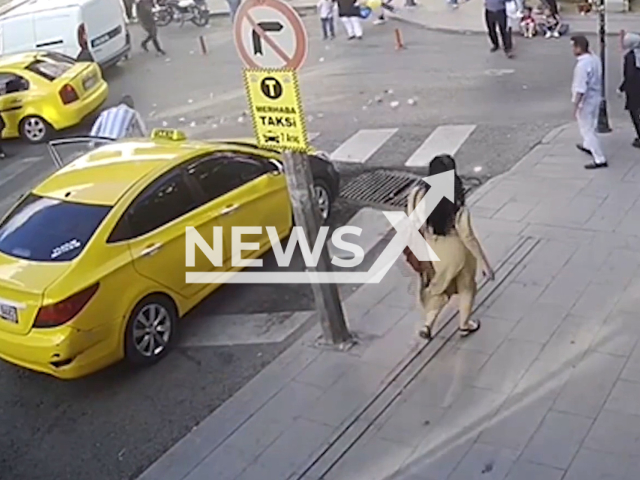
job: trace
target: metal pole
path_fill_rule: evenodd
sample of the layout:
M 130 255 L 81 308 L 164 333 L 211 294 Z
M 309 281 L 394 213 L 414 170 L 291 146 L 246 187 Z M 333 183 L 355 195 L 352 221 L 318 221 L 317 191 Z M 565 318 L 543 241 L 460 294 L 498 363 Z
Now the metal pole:
M 313 181 L 308 158 L 300 153 L 286 152 L 283 155 L 287 183 L 292 203 L 293 212 L 296 225 L 302 227 L 306 237 L 311 243 L 317 238 L 322 222 L 318 207 L 312 189 Z M 341 346 L 351 343 L 353 338 L 347 327 L 338 289 L 336 284 L 326 284 L 312 283 L 311 285 L 324 339 L 331 344 Z M 332 265 L 326 246 L 320 256 L 317 267 L 307 267 L 307 271 L 332 271 Z
M 605 6 L 605 0 L 599 0 L 599 14 L 598 18 L 599 32 L 599 51 L 602 67 L 602 72 L 601 85 L 602 83 L 601 100 L 598 115 L 597 129 L 598 133 L 608 133 L 612 131 L 610 127 L 607 113 L 606 90 L 606 86 L 605 82 L 606 78 L 606 29 Z

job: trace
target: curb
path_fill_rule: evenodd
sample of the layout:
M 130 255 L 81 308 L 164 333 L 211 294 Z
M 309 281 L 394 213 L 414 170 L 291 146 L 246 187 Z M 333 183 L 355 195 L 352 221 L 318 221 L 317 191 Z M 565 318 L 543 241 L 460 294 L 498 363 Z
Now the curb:
M 306 5 L 292 6 L 292 7 L 296 12 L 302 16 L 304 16 L 311 12 L 316 12 L 316 5 L 308 4 L 304 4 Z M 210 18 L 230 17 L 229 11 L 217 10 L 219 11 L 210 11 Z
M 429 25 L 423 22 L 407 18 L 394 15 L 389 15 L 389 18 L 395 21 L 417 27 L 426 30 L 442 33 L 462 35 L 486 35 L 486 30 L 472 30 L 448 27 L 436 26 Z M 568 33 L 571 35 L 583 35 L 588 36 L 597 34 L 597 30 L 592 31 L 576 30 L 572 30 L 570 29 Z M 620 32 L 610 32 L 605 35 L 608 37 L 618 37 Z

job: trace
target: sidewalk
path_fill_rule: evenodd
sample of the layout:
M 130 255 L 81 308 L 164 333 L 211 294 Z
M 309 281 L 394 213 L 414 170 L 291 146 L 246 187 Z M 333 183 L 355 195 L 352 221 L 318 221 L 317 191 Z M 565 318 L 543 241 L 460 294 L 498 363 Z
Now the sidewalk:
M 432 30 L 473 34 L 479 33 L 486 34 L 486 29 L 484 21 L 484 0 L 460 0 L 458 9 L 452 10 L 445 0 L 422 0 L 416 8 L 402 8 L 394 15 L 390 15 L 396 20 Z M 595 13 L 585 16 L 570 11 L 568 6 L 565 6 L 565 10 L 561 13 L 562 17 L 570 26 L 570 33 L 597 34 L 597 17 Z M 636 13 L 620 13 L 612 12 L 607 14 L 607 31 L 610 36 L 619 35 L 619 30 L 634 31 L 639 30 L 640 20 L 640 15 Z
M 640 303 L 640 169 L 637 150 L 631 148 L 632 129 L 623 127 L 604 137 L 611 168 L 598 171 L 583 170 L 584 155 L 576 151 L 577 129 L 572 125 L 553 131 L 511 171 L 481 187 L 470 199 L 476 227 L 497 270 L 496 282 L 481 285 L 475 316 L 483 321 L 483 329 L 467 339 L 458 339 L 452 311 L 444 317 L 436 339 L 426 345 L 415 338 L 420 317 L 410 286 L 413 280 L 400 261 L 381 283 L 362 286 L 344 302 L 349 320 L 362 343 L 345 353 L 316 346 L 319 328 L 310 331 L 144 473 L 138 480 L 422 480 L 636 480 L 640 465 L 640 450 L 637 439 L 640 428 L 640 321 L 636 318 Z

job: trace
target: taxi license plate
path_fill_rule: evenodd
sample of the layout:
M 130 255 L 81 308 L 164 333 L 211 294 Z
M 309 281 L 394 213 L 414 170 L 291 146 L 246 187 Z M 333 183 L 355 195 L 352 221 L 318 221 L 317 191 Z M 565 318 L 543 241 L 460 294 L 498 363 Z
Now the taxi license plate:
M 1 318 L 12 323 L 18 323 L 18 317 L 17 308 L 13 306 L 4 304 L 0 304 L 0 318 Z
M 86 91 L 92 88 L 96 83 L 96 76 L 92 75 L 87 77 L 83 80 L 83 86 L 85 91 Z

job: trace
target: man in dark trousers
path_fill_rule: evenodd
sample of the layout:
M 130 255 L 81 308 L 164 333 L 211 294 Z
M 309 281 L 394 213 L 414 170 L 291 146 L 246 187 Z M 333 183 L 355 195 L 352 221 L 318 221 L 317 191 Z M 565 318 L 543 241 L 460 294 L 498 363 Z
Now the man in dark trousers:
M 6 126 L 3 118 L 1 114 L 0 115 L 0 160 L 6 158 L 6 154 L 2 146 L 2 137 L 5 127 Z
M 504 51 L 508 58 L 513 58 L 511 33 L 508 29 L 506 7 L 506 0 L 485 0 L 485 19 L 489 37 L 492 44 L 491 52 L 495 52 L 500 48 L 497 34 L 497 30 L 499 30 L 503 45 Z
M 157 37 L 157 26 L 153 14 L 153 0 L 139 0 L 137 7 L 137 15 L 139 22 L 147 34 L 147 37 L 142 41 L 141 46 L 144 51 L 148 51 L 147 45 L 151 41 L 158 54 L 165 55 L 166 53 L 161 47 Z

